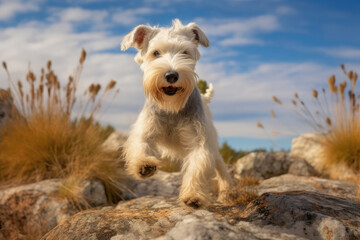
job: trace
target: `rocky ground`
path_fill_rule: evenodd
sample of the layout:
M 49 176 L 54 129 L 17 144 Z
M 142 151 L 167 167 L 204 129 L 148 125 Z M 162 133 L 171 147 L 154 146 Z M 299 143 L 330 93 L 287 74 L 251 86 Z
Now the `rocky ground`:
M 259 196 L 249 202 L 234 203 L 233 205 L 223 205 L 214 203 L 200 210 L 195 210 L 183 207 L 177 200 L 177 196 L 181 178 L 180 173 L 171 173 L 159 172 L 151 178 L 143 181 L 128 181 L 123 197 L 128 200 L 121 201 L 115 206 L 107 206 L 103 186 L 98 182 L 85 182 L 81 194 L 92 205 L 91 209 L 81 211 L 70 202 L 57 194 L 61 179 L 49 180 L 33 184 L 0 189 L 0 239 L 28 239 L 28 235 L 44 236 L 40 239 L 97 239 L 101 240 L 140 239 L 242 239 L 246 240 L 259 239 L 325 239 L 329 240 L 342 239 L 360 239 L 360 190 L 357 184 L 346 181 L 330 180 L 320 176 L 317 159 L 311 156 L 307 150 L 303 155 L 301 148 L 317 147 L 314 143 L 307 146 L 309 138 L 315 140 L 308 134 L 302 142 L 298 139 L 294 142 L 292 153 L 252 153 L 239 160 L 228 168 L 235 180 L 241 182 L 250 176 L 259 180 L 258 185 L 244 186 L 247 184 L 238 184 L 240 192 L 254 192 Z

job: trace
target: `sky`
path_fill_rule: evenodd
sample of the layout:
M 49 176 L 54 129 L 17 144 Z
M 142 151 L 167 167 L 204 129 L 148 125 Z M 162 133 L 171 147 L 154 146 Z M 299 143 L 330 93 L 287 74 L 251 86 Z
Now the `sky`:
M 100 83 L 106 85 L 111 79 L 115 79 L 120 90 L 119 94 L 114 101 L 105 104 L 106 111 L 98 115 L 100 123 L 110 124 L 119 130 L 128 131 L 141 109 L 145 99 L 142 87 L 142 72 L 133 59 L 137 50 L 133 49 L 122 52 L 119 47 L 123 37 L 139 24 L 167 27 L 171 25 L 172 19 L 178 18 L 185 24 L 192 22 L 197 23 L 210 40 L 210 48 L 200 48 L 201 58 L 196 67 L 199 77 L 213 84 L 215 93 L 211 106 L 214 123 L 219 135 L 220 144 L 225 141 L 236 149 L 249 150 L 257 148 L 290 149 L 291 139 L 312 129 L 297 117 L 290 105 L 279 106 L 272 101 L 272 96 L 276 96 L 284 102 L 290 102 L 295 91 L 311 105 L 311 90 L 327 87 L 327 78 L 334 74 L 340 79 L 345 78 L 338 66 L 343 62 L 347 68 L 359 72 L 360 62 L 360 1 L 310 0 L 227 0 L 219 1 L 193 0 L 153 0 L 131 1 L 99 0 L 79 0 L 75 1 L 61 0 L 46 1 L 0 0 L 0 61 L 6 61 L 13 79 L 24 79 L 29 67 L 37 74 L 50 58 L 53 66 L 60 79 L 65 83 L 76 67 L 82 47 L 88 52 L 78 92 L 82 92 L 92 83 Z M 8 88 L 8 82 L 5 71 L 0 70 L 0 88 Z M 272 119 L 270 109 L 275 109 L 277 119 Z M 257 122 L 261 122 L 266 129 L 257 128 Z M 272 131 L 279 132 L 275 136 Z

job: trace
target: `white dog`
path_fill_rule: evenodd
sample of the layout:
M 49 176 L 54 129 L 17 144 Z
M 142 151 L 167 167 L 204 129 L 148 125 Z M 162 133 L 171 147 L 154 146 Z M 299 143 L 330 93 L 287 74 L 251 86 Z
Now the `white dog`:
M 135 60 L 144 72 L 143 83 L 146 99 L 144 106 L 137 120 L 133 126 L 128 139 L 124 146 L 124 151 L 128 172 L 139 178 L 151 177 L 157 170 L 167 166 L 178 167 L 184 173 L 180 193 L 180 200 L 190 207 L 197 208 L 204 206 L 209 200 L 209 193 L 213 178 L 217 175 L 219 194 L 218 201 L 223 202 L 228 201 L 231 180 L 218 149 L 218 143 L 217 134 L 212 122 L 211 114 L 208 105 L 212 96 L 212 88 L 208 89 L 206 95 L 201 95 L 196 85 L 198 77 L 194 70 L 196 63 L 200 57 L 198 49 L 199 44 L 205 47 L 209 47 L 209 41 L 205 34 L 194 22 L 184 26 L 178 19 L 174 19 L 172 28 L 162 28 L 139 25 L 124 37 L 121 47 L 122 51 L 134 46 L 138 51 Z

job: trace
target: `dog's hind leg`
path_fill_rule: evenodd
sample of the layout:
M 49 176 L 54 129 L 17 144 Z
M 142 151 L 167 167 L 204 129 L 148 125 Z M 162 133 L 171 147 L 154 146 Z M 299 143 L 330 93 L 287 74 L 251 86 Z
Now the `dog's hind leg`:
M 227 170 L 223 159 L 219 153 L 217 153 L 215 164 L 217 176 L 218 186 L 219 191 L 218 198 L 218 202 L 225 203 L 230 203 L 231 201 L 231 196 L 230 196 L 232 185 L 232 180 Z

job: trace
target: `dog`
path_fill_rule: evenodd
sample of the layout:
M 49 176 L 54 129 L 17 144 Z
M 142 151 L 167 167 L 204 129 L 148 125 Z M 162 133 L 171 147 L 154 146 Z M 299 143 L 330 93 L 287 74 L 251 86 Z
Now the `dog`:
M 212 117 L 208 105 L 213 93 L 212 84 L 203 96 L 196 86 L 198 76 L 195 72 L 195 66 L 200 57 L 198 46 L 209 47 L 209 40 L 199 26 L 194 23 L 190 23 L 185 26 L 176 18 L 170 28 L 163 28 L 139 25 L 123 38 L 121 50 L 125 51 L 132 46 L 138 50 L 135 60 L 143 71 L 143 87 L 146 98 L 144 106 L 131 130 L 128 138 L 124 145 L 124 156 L 128 172 L 140 179 L 152 176 L 157 170 L 170 166 L 182 171 L 182 182 L 179 197 L 180 201 L 191 208 L 201 208 L 210 202 L 212 180 L 217 176 L 218 188 L 218 201 L 224 203 L 229 201 L 230 190 L 232 182 L 219 151 L 217 134 L 212 121 Z

